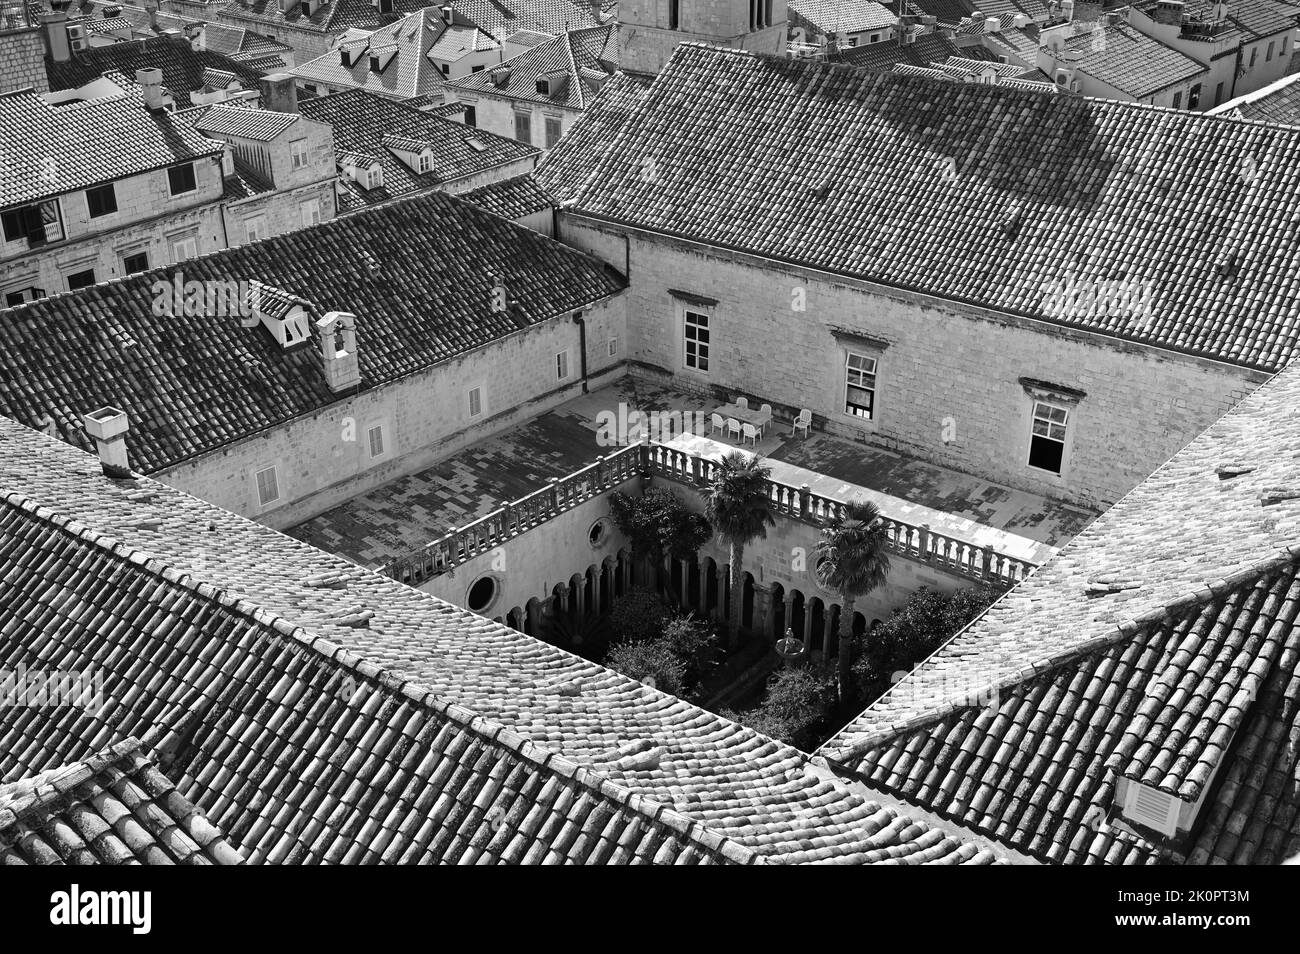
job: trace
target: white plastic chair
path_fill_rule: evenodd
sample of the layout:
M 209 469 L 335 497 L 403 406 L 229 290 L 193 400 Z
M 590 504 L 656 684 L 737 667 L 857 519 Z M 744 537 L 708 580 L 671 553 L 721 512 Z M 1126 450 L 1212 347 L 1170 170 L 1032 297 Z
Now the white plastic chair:
M 729 439 L 733 433 L 738 441 L 741 437 L 741 426 L 739 421 L 734 418 L 728 418 L 726 421 L 727 435 Z
M 735 406 L 740 409 L 744 410 L 748 410 L 748 402 L 746 397 L 741 396 L 736 399 Z
M 725 429 L 726 423 L 721 415 L 717 413 L 713 413 L 711 416 L 711 428 L 710 435 L 715 430 L 721 431 Z
M 806 438 L 809 434 L 812 416 L 811 410 L 806 408 L 801 410 L 794 420 L 792 427 L 792 435 L 799 430 L 803 431 Z
M 758 439 L 759 433 L 758 429 L 754 426 L 745 422 L 742 426 L 744 440 L 752 440 L 755 447 Z
M 762 419 L 759 425 L 760 432 L 764 432 L 766 427 L 773 419 L 771 404 L 765 403 L 760 406 L 760 413 Z

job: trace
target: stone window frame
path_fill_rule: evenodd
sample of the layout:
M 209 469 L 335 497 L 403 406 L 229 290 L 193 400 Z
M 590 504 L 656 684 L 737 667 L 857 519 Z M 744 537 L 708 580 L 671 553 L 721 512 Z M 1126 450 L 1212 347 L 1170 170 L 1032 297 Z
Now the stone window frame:
M 886 379 L 883 373 L 885 353 L 889 346 L 889 342 L 862 332 L 846 328 L 832 327 L 831 333 L 836 342 L 839 355 L 837 364 L 835 418 L 859 428 L 871 429 L 879 426 L 881 418 L 880 396 Z M 875 365 L 872 393 L 872 417 L 866 418 L 848 411 L 848 386 L 849 356 L 854 354 L 873 360 Z
M 1022 419 L 1022 432 L 1025 436 L 1022 457 L 1024 467 L 1033 474 L 1046 479 L 1062 482 L 1066 481 L 1071 470 L 1074 438 L 1077 433 L 1077 419 L 1076 412 L 1087 394 L 1080 389 L 1022 376 L 1019 380 L 1027 398 Z M 1062 442 L 1061 465 L 1059 473 L 1030 464 L 1032 455 L 1036 409 L 1040 404 L 1066 411 L 1065 436 Z
M 718 300 L 686 291 L 670 290 L 669 294 L 673 299 L 680 358 L 679 368 L 686 373 L 704 376 L 712 374 L 715 366 L 716 336 L 716 325 Z M 699 322 L 690 323 L 690 327 L 702 328 L 707 336 L 702 342 L 697 333 L 694 337 L 688 336 L 688 313 L 706 318 L 702 326 Z M 695 345 L 694 353 L 689 346 L 692 341 Z M 692 356 L 696 363 L 691 365 Z M 705 367 L 700 368 L 701 360 Z

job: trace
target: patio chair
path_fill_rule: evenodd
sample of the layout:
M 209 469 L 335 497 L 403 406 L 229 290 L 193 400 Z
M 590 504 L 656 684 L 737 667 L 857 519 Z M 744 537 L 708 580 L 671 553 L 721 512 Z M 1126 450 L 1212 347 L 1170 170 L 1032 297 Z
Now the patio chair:
M 764 432 L 767 425 L 771 423 L 773 417 L 771 404 L 765 403 L 760 406 L 760 414 L 763 419 L 759 425 L 760 432 Z
M 721 431 L 725 429 L 726 423 L 721 415 L 717 413 L 712 413 L 711 418 L 711 426 L 710 435 L 715 430 Z
M 744 440 L 751 440 L 756 448 L 759 432 L 757 427 L 745 422 L 742 426 Z
M 748 410 L 748 401 L 746 397 L 742 396 L 736 399 L 735 404 L 737 408 L 744 410 Z
M 727 435 L 730 440 L 732 434 L 734 433 L 737 440 L 741 439 L 741 426 L 739 421 L 734 418 L 727 418 L 726 423 Z
M 802 430 L 806 438 L 809 434 L 812 417 L 812 413 L 810 409 L 800 409 L 800 411 L 793 422 L 791 435 L 793 435 L 797 430 Z

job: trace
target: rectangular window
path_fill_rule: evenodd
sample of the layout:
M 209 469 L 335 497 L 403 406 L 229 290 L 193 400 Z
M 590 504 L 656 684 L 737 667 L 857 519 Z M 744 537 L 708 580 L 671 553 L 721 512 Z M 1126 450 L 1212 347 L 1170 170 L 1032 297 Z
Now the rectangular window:
M 1275 42 L 1270 41 L 1267 47 L 1266 52 L 1266 62 L 1270 62 L 1273 58 Z
M 78 272 L 67 274 L 66 279 L 67 285 L 69 290 L 75 290 L 95 284 L 95 273 L 93 269 L 86 269 Z
M 195 191 L 197 187 L 195 170 L 192 162 L 187 164 L 169 168 L 168 173 L 169 186 L 171 195 L 176 196 Z
M 848 352 L 846 359 L 845 413 L 869 420 L 874 419 L 874 402 L 876 387 L 877 359 L 853 352 Z
M 479 64 L 471 67 L 471 73 L 475 73 L 483 71 L 485 68 L 485 64 Z
M 1287 51 L 1288 47 L 1288 37 L 1282 36 L 1280 44 L 1280 53 L 1284 55 Z
M 1250 69 L 1254 67 L 1256 63 L 1258 51 L 1257 47 L 1251 50 L 1249 63 L 1247 68 Z
M 133 274 L 148 270 L 148 257 L 146 252 L 140 252 L 123 256 L 122 261 L 123 270 L 124 274 Z
M 481 387 L 474 387 L 468 392 L 469 414 L 471 418 L 480 416 L 482 412 Z
M 1172 103 L 1173 108 L 1177 109 L 1181 107 L 1181 91 L 1174 93 Z
M 60 241 L 64 237 L 59 216 L 58 200 L 50 200 L 45 202 L 9 210 L 0 214 L 0 220 L 3 224 L 3 233 L 5 241 L 14 241 L 25 240 L 29 247 L 39 247 L 51 242 Z
M 608 340 L 608 356 L 613 357 L 617 355 L 618 351 L 618 340 L 615 336 Z
M 1191 87 L 1189 94 L 1188 105 L 1188 109 L 1196 109 L 1199 105 L 1201 93 L 1201 84 L 1196 84 Z
M 1034 401 L 1029 458 L 1028 463 L 1031 467 L 1057 474 L 1061 474 L 1068 421 L 1068 412 L 1066 408 L 1039 401 Z
M 368 438 L 370 455 L 371 459 L 382 457 L 385 451 L 383 429 L 382 425 L 373 425 L 368 430 Z
M 86 195 L 90 218 L 99 217 L 117 212 L 118 208 L 113 183 L 87 190 Z
M 552 147 L 561 137 L 561 119 L 549 116 L 545 118 L 545 142 L 546 148 Z
M 1219 105 L 1222 101 L 1224 83 L 1221 82 L 1216 85 L 1214 105 Z
M 191 235 L 171 239 L 171 247 L 173 262 L 180 262 L 197 257 L 198 253 L 196 236 Z
M 320 206 L 318 200 L 313 199 L 301 203 L 300 209 L 301 213 L 301 219 L 303 227 L 310 227 L 320 223 Z
M 529 113 L 517 112 L 514 114 L 515 128 L 515 139 L 519 141 L 531 144 L 532 140 L 531 133 L 531 116 Z
M 477 123 L 476 116 L 476 107 L 467 105 L 464 108 L 463 116 L 465 125 L 472 127 L 476 127 Z
M 257 214 L 249 217 L 244 223 L 247 242 L 255 242 L 268 237 L 267 225 L 265 216 L 261 214 Z
M 421 153 L 417 159 L 417 173 L 422 174 L 429 172 L 431 168 L 431 156 L 427 153 Z
M 568 350 L 556 353 L 555 360 L 556 373 L 558 380 L 565 380 L 568 376 Z
M 309 163 L 308 144 L 306 138 L 290 142 L 291 159 L 292 170 L 306 169 Z
M 710 318 L 707 314 L 686 310 L 683 329 L 684 347 L 684 361 L 685 367 L 705 372 L 709 371 L 710 339 Z
M 271 466 L 256 472 L 255 477 L 259 502 L 260 506 L 265 507 L 279 499 L 280 495 L 276 466 Z

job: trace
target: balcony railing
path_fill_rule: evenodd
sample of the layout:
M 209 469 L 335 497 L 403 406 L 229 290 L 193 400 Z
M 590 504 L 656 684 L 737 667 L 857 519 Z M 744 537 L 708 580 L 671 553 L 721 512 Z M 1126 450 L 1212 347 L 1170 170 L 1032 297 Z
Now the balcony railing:
M 460 528 L 385 566 L 382 572 L 411 586 L 447 571 L 609 490 L 646 471 L 684 485 L 703 487 L 711 481 L 717 462 L 661 444 L 648 442 L 628 446 Z M 908 559 L 981 582 L 1010 586 L 1025 578 L 1038 565 L 884 515 L 889 550 Z M 817 527 L 838 516 L 845 503 L 782 483 L 767 482 L 774 513 Z

